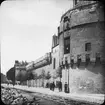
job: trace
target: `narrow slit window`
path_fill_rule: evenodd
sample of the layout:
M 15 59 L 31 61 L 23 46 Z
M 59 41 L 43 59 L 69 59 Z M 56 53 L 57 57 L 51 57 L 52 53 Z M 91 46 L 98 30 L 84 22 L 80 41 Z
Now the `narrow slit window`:
M 55 69 L 56 59 L 54 57 L 53 62 L 53 69 Z
M 70 37 L 66 38 L 64 40 L 64 54 L 70 53 Z

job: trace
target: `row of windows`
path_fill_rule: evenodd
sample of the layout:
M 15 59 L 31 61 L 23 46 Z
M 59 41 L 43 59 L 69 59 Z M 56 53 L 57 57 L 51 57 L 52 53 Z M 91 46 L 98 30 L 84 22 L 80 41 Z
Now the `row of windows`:
M 66 54 L 70 53 L 70 37 L 68 37 L 64 39 L 64 54 Z M 91 43 L 85 43 L 85 51 L 91 51 Z M 86 62 L 89 62 L 90 60 L 90 55 L 88 54 L 86 54 Z M 54 57 L 53 62 L 53 69 L 57 68 L 55 67 L 56 63 L 56 59 Z M 96 60 L 97 60 L 101 59 L 97 57 L 101 56 L 97 53 L 96 54 Z M 81 60 L 80 55 L 77 56 L 78 62 L 82 61 Z M 72 60 L 71 62 L 73 62 Z
M 90 54 L 87 54 L 85 55 L 86 59 L 86 63 L 85 63 L 87 67 L 90 62 Z M 96 53 L 96 62 L 95 60 L 96 64 L 100 64 L 100 53 Z M 82 60 L 81 59 L 81 55 L 77 55 L 77 67 L 79 67 Z M 57 68 L 56 67 L 56 59 L 54 57 L 53 62 L 53 69 Z M 74 63 L 74 59 L 71 59 L 71 69 L 73 67 Z M 67 60 L 66 61 L 67 63 Z
M 70 53 L 70 37 L 68 37 L 64 39 L 64 54 Z M 91 43 L 85 43 L 85 51 L 91 51 Z
M 96 56 L 96 60 L 95 63 L 96 65 L 101 64 L 101 61 L 99 56 Z M 86 58 L 85 66 L 87 67 L 89 65 L 90 61 L 90 57 L 89 57 L 87 58 Z M 79 68 L 82 61 L 81 62 L 81 58 L 77 58 L 77 67 Z M 71 68 L 73 68 L 74 64 L 74 59 L 71 59 Z M 66 59 L 65 64 L 67 64 L 67 60 Z M 62 63 L 63 65 L 63 60 Z M 85 56 L 87 57 L 87 55 Z M 96 53 L 96 55 L 97 55 L 97 54 Z
M 86 62 L 85 64 L 87 67 L 90 62 L 90 54 L 86 54 Z M 100 64 L 100 54 L 98 53 L 96 53 L 96 59 L 95 63 L 98 64 Z M 81 62 L 81 59 L 79 54 L 77 57 L 77 67 L 79 67 Z M 72 68 L 74 63 L 74 59 L 71 59 L 71 68 Z

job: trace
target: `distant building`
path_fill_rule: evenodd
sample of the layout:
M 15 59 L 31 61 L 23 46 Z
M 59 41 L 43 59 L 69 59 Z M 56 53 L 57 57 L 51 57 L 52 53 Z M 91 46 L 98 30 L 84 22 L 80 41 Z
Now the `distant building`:
M 25 61 L 24 63 L 24 61 L 20 62 L 16 60 L 14 65 L 15 69 L 15 79 L 16 81 L 20 81 L 20 83 L 22 83 L 27 80 L 27 76 L 26 65 L 29 64 Z

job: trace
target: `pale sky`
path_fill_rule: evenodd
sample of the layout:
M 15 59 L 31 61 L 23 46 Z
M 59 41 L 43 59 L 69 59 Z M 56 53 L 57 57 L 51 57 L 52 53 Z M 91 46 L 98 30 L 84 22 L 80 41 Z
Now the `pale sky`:
M 0 23 L 1 51 L 1 72 L 5 74 L 10 68 L 14 66 L 15 60 L 23 61 L 27 60 L 25 61 L 31 62 L 29 61 L 34 61 L 42 56 L 46 53 L 51 51 L 52 41 L 52 35 L 56 34 L 57 32 L 57 27 L 59 26 L 61 17 L 63 13 L 64 13 L 69 9 L 73 7 L 73 5 L 72 0 L 7 0 L 1 4 L 0 11 Z

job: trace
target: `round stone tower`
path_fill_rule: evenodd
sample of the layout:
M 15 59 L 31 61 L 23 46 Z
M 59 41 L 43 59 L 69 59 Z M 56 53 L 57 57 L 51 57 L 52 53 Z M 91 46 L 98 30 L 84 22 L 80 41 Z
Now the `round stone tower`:
M 104 93 L 105 71 L 105 32 L 104 15 L 103 6 L 101 3 L 94 1 L 89 1 L 75 0 L 73 9 L 67 11 L 61 18 L 60 25 L 58 29 L 59 42 L 59 46 L 60 54 L 59 52 L 60 59 L 60 63 L 61 67 L 62 65 L 64 66 L 62 69 L 62 78 L 63 88 L 65 83 L 65 82 L 69 85 L 70 91 L 70 92 L 74 92 L 98 93 Z M 66 64 L 67 62 L 68 66 L 67 68 Z

